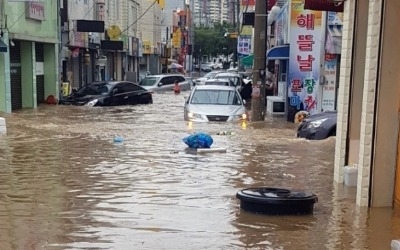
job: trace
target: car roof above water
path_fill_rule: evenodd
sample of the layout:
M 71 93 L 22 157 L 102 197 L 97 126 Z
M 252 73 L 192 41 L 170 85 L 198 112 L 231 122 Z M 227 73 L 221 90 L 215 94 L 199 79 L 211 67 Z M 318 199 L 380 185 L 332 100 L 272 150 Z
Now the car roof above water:
M 180 74 L 161 74 L 157 75 L 149 75 L 145 77 L 159 77 L 174 76 L 179 76 L 186 77 L 184 75 Z
M 115 85 L 122 82 L 126 82 L 130 83 L 135 84 L 135 83 L 128 81 L 97 81 L 89 83 L 89 85 L 101 85 L 105 84 L 110 85 Z
M 195 87 L 195 90 L 236 90 L 236 88 L 232 86 L 228 86 L 214 85 L 199 85 Z

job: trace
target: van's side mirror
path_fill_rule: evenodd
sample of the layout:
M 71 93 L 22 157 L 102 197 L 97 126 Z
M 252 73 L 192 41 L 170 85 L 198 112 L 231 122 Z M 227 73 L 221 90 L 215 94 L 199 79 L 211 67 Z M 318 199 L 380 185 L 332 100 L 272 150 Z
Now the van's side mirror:
M 159 87 L 160 87 L 164 84 L 161 82 L 160 82 L 156 85 Z

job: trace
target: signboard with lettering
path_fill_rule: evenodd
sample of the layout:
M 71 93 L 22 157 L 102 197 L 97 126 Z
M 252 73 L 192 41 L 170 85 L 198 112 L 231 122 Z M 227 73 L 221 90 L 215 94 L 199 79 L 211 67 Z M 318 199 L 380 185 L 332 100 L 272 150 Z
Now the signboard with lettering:
M 69 38 L 70 42 L 69 45 L 73 47 L 77 47 L 84 48 L 88 47 L 88 33 L 84 32 L 79 32 L 75 31 L 76 29 L 76 20 L 73 20 L 73 30 L 69 32 Z
M 322 93 L 322 111 L 331 111 L 335 110 L 336 92 L 336 82 L 337 66 L 338 56 L 335 54 L 326 54 L 325 57 L 325 63 L 324 61 L 325 67 L 325 82 L 323 86 Z
M 143 54 L 152 54 L 152 47 L 151 42 L 150 40 L 146 40 L 142 42 L 143 46 Z
M 295 113 L 301 110 L 305 110 L 312 114 L 316 113 L 318 109 L 318 91 L 320 75 L 320 55 L 322 47 L 321 41 L 322 41 L 322 11 L 304 10 L 304 5 L 303 0 L 292 0 L 291 4 L 290 37 L 290 53 L 289 60 L 288 93 L 289 102 L 288 113 L 288 120 L 293 120 Z
M 27 19 L 28 18 L 41 21 L 45 20 L 45 3 L 43 2 L 26 2 L 26 11 L 25 15 Z

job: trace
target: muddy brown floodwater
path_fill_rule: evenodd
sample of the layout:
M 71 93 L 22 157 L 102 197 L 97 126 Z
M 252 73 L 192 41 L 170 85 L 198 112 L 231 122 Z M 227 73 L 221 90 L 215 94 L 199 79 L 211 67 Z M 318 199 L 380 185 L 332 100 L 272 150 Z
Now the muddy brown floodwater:
M 8 135 L 0 139 L 0 249 L 174 249 L 389 249 L 391 239 L 400 237 L 400 218 L 391 208 L 375 209 L 360 209 L 355 206 L 355 189 L 333 184 L 334 137 L 323 141 L 310 141 L 294 138 L 295 126 L 279 118 L 269 118 L 264 123 L 232 124 L 189 124 L 183 120 L 183 94 L 176 96 L 171 93 L 154 94 L 154 104 L 145 106 L 97 108 L 62 106 L 42 106 L 35 110 L 26 110 L 7 115 Z M 252 214 L 240 210 L 238 201 L 235 197 L 236 192 L 243 188 L 257 186 L 275 186 L 310 190 L 319 196 L 313 216 L 283 216 L 275 217 Z M 180 139 L 195 131 L 203 131 L 213 135 L 215 147 L 226 147 L 228 152 L 196 155 L 185 152 L 186 145 Z M 124 143 L 113 143 L 115 134 L 124 137 Z M 215 135 L 221 131 L 232 131 L 234 135 L 226 136 Z

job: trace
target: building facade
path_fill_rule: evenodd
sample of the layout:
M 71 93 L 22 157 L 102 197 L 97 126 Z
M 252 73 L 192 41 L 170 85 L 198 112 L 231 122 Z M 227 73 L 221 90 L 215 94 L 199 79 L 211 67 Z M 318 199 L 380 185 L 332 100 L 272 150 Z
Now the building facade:
M 339 97 L 334 180 L 339 183 L 343 183 L 344 175 L 344 166 L 355 166 L 358 172 L 356 203 L 360 206 L 383 207 L 392 207 L 400 204 L 400 167 L 399 146 L 400 74 L 398 67 L 400 60 L 396 53 L 400 50 L 395 31 L 400 19 L 397 13 L 400 7 L 397 0 L 361 0 L 351 1 L 344 1 L 344 19 Z
M 240 3 L 236 0 L 235 1 L 231 0 L 196 0 L 193 2 L 194 24 L 197 26 L 209 26 L 215 24 L 213 23 L 233 22 L 233 14 L 229 15 L 234 9 L 236 13 L 236 6 Z
M 163 5 L 153 4 L 156 2 L 145 0 L 141 0 L 141 3 L 139 11 L 140 15 L 138 30 L 139 29 L 138 37 L 142 42 L 142 51 L 143 56 L 140 58 L 139 65 L 139 70 L 142 76 L 145 72 L 149 72 L 152 74 L 156 74 L 161 73 L 162 69 L 161 60 L 160 61 L 162 34 L 162 20 L 163 14 L 162 9 Z
M 58 96 L 59 90 L 58 63 L 59 41 L 60 41 L 58 29 L 59 19 L 57 14 L 59 7 L 59 1 L 48 0 L 39 2 L 14 2 L 2 0 L 0 3 L 0 12 L 1 20 L 0 27 L 2 52 L 0 52 L 0 90 L 0 112 L 11 112 L 23 108 L 35 108 L 40 103 L 44 102 L 49 95 Z

